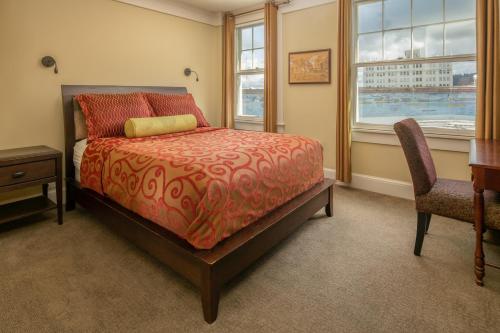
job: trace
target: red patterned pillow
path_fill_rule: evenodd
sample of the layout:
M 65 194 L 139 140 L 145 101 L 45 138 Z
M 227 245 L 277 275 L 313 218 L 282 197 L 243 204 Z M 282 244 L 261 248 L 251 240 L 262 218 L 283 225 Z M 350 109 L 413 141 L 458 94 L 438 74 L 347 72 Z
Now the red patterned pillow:
M 144 93 L 156 116 L 170 116 L 190 114 L 194 115 L 197 118 L 197 127 L 208 127 L 210 126 L 200 109 L 198 108 L 192 95 L 190 94 L 179 95 L 152 93 Z
M 102 137 L 124 136 L 124 123 L 130 118 L 150 117 L 152 114 L 146 99 L 141 93 L 131 93 L 129 94 L 86 94 L 78 95 L 76 99 L 80 105 L 85 116 L 88 133 L 88 140 L 90 141 Z

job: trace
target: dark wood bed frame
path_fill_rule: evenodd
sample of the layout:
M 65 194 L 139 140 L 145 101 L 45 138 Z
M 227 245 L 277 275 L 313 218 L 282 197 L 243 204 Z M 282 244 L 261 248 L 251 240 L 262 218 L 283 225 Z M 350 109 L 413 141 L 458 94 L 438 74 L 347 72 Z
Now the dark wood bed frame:
M 124 237 L 149 253 L 190 281 L 200 290 L 204 317 L 208 323 L 213 323 L 217 317 L 220 290 L 225 283 L 242 271 L 299 227 L 317 212 L 325 206 L 327 216 L 332 216 L 333 180 L 328 179 L 264 216 L 257 221 L 224 240 L 209 250 L 198 250 L 171 232 L 148 220 L 130 211 L 111 200 L 91 190 L 81 188 L 79 183 L 75 179 L 75 170 L 73 160 L 73 152 L 75 141 L 75 131 L 73 101 L 73 96 L 84 93 L 109 93 L 154 92 L 177 94 L 187 94 L 186 88 L 166 87 L 117 86 L 88 86 L 62 85 L 62 94 L 65 131 L 66 202 L 66 210 L 74 210 L 76 202 L 93 213 L 103 222 Z

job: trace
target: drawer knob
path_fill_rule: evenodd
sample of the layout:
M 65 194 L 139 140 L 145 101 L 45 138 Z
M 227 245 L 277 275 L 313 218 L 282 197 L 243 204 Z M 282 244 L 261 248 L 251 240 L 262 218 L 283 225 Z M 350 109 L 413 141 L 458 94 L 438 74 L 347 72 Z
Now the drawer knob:
M 12 178 L 17 179 L 22 177 L 25 176 L 26 172 L 22 171 L 17 171 L 19 172 L 16 172 L 12 174 Z

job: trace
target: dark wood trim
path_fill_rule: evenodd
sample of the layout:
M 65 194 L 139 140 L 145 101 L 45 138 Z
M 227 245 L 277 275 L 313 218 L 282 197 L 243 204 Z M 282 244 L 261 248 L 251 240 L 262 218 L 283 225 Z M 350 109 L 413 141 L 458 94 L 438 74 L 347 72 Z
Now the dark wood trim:
M 200 291 L 204 318 L 209 323 L 214 322 L 217 317 L 220 292 L 226 282 L 238 274 L 293 232 L 323 207 L 327 208 L 327 214 L 332 215 L 333 186 L 335 181 L 327 179 L 266 215 L 218 244 L 210 250 L 198 250 L 168 230 L 130 211 L 108 198 L 88 189 L 84 189 L 74 179 L 74 167 L 72 158 L 75 141 L 73 110 L 70 104 L 73 94 L 87 91 L 86 86 L 74 86 L 70 89 L 63 85 L 63 95 L 66 143 L 67 197 L 70 209 L 77 203 L 96 215 L 100 221 L 180 274 L 196 286 Z M 180 93 L 185 93 L 185 88 L 157 88 L 170 92 L 174 89 Z M 146 87 L 131 87 L 136 91 L 147 91 Z M 115 92 L 127 92 L 126 87 L 121 87 Z M 105 92 L 98 88 L 93 91 Z
M 73 190 L 75 201 L 98 217 L 100 221 L 162 262 L 184 277 L 200 289 L 202 297 L 203 311 L 207 322 L 211 323 L 216 320 L 220 289 L 230 280 L 293 232 L 317 212 L 329 204 L 331 189 L 335 181 L 326 179 L 323 183 L 319 184 L 263 217 L 257 221 L 220 243 L 210 250 L 197 250 L 188 243 L 169 231 L 150 221 L 145 219 L 107 198 L 93 191 L 81 188 L 78 182 L 68 180 L 68 184 Z
M 474 257 L 474 271 L 476 279 L 475 280 L 477 285 L 482 286 L 484 285 L 483 281 L 485 274 L 485 265 L 483 245 L 484 212 L 484 187 L 480 178 L 475 175 L 474 184 L 473 182 L 474 192 L 474 218 L 475 216 L 474 225 L 476 237 L 476 243 Z
M 2 167 L 10 165 L 14 165 L 22 163 L 27 163 L 37 161 L 41 161 L 53 159 L 57 158 L 61 153 L 61 152 L 46 146 L 29 146 L 31 147 L 16 148 L 12 149 L 0 150 L 0 167 Z
M 426 231 L 427 224 L 428 218 L 428 214 L 423 212 L 417 212 L 417 229 L 416 238 L 415 242 L 414 253 L 416 256 L 420 256 L 423 243 Z
M 469 165 L 471 166 L 474 194 L 474 226 L 476 235 L 475 239 L 476 243 L 474 258 L 474 268 L 476 285 L 484 286 L 483 280 L 485 275 L 485 258 L 483 246 L 483 235 L 486 230 L 484 209 L 485 205 L 484 198 L 484 191 L 488 190 L 500 192 L 500 140 L 472 139 L 470 145 Z
M 288 84 L 293 85 L 315 84 L 331 84 L 332 63 L 331 60 L 331 49 L 320 49 L 316 50 L 305 51 L 293 52 L 289 52 L 288 59 Z M 291 68 L 290 63 L 292 54 L 293 55 L 300 54 L 304 54 L 318 52 L 325 52 L 323 51 L 328 51 L 328 61 L 329 65 L 328 80 L 327 82 L 322 81 L 314 82 L 291 82 Z
M 425 234 L 427 234 L 430 227 L 430 226 L 432 215 L 431 213 L 427 213 L 426 216 L 427 214 L 427 221 L 425 230 Z
M 42 195 L 34 198 L 31 198 L 7 204 L 0 205 L 0 223 L 4 223 L 41 213 L 53 209 L 57 209 L 58 224 L 62 224 L 63 220 L 62 213 L 62 153 L 56 150 L 46 146 L 34 146 L 12 149 L 0 150 L 0 193 L 33 186 L 41 185 Z M 48 183 L 56 182 L 56 204 L 48 199 Z
M 333 217 L 333 186 L 329 188 L 328 199 L 328 203 L 325 208 L 326 214 L 329 217 Z
M 3 186 L 0 187 L 0 192 L 6 192 L 18 189 L 32 186 L 41 185 L 57 181 L 57 176 L 53 177 L 52 177 L 35 180 L 30 181 L 11 185 Z
M 5 223 L 24 218 L 30 216 L 45 212 L 56 208 L 56 204 L 51 201 L 51 200 L 44 196 L 39 196 L 27 199 L 6 204 L 1 206 L 0 224 Z
M 61 225 L 63 224 L 63 179 L 62 158 L 62 154 L 59 154 L 56 159 L 56 194 L 57 212 L 58 224 Z M 44 194 L 45 196 L 46 191 L 44 189 Z
M 477 139 L 473 139 L 470 143 L 469 165 L 472 167 L 477 167 L 485 169 L 494 170 L 500 170 L 500 155 L 497 153 L 500 152 L 500 140 Z

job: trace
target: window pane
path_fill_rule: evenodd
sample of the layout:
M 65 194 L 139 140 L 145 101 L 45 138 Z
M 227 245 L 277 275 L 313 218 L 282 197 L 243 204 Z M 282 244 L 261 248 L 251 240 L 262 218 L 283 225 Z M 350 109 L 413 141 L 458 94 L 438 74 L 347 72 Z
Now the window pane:
M 445 0 L 445 17 L 446 21 L 459 20 L 467 19 L 471 18 L 475 18 L 476 12 L 476 4 L 475 0 Z
M 413 26 L 429 24 L 435 23 L 439 23 L 443 22 L 443 0 L 413 0 Z
M 358 121 L 364 123 L 391 125 L 400 120 L 410 117 L 416 118 L 422 126 L 474 130 L 476 102 L 476 62 L 456 62 L 454 63 L 420 63 L 362 67 L 358 69 L 357 116 Z
M 254 26 L 253 47 L 254 48 L 263 48 L 264 46 L 264 25 Z
M 247 50 L 252 48 L 252 27 L 247 27 L 249 28 L 242 28 L 240 29 L 241 35 L 240 34 L 241 42 L 241 49 L 243 50 Z
M 443 34 L 444 32 L 444 27 L 443 23 L 438 25 L 426 26 L 413 29 L 413 52 L 414 58 L 432 57 L 439 56 L 443 56 L 444 38 Z
M 358 15 L 358 33 L 362 33 L 378 31 L 382 31 L 382 2 L 365 3 L 362 3 L 357 5 Z
M 263 117 L 264 103 L 264 74 L 255 74 L 251 75 L 240 75 L 238 79 L 238 115 L 250 116 Z
M 445 24 L 445 43 L 446 55 L 453 55 L 476 54 L 476 34 L 475 30 L 476 28 L 474 19 L 469 21 Z
M 358 61 L 361 62 L 378 61 L 382 60 L 382 33 L 372 33 L 368 34 L 360 35 L 358 39 Z
M 384 0 L 384 29 L 389 29 L 409 27 L 411 26 L 411 9 L 410 0 Z
M 245 70 L 252 69 L 252 51 L 250 50 L 248 51 L 243 51 L 241 52 L 240 65 L 240 70 Z
M 411 58 L 411 29 L 403 29 L 405 30 L 388 31 L 384 33 L 384 60 L 404 59 Z
M 253 68 L 256 69 L 263 69 L 264 67 L 264 49 L 258 49 L 253 51 Z

